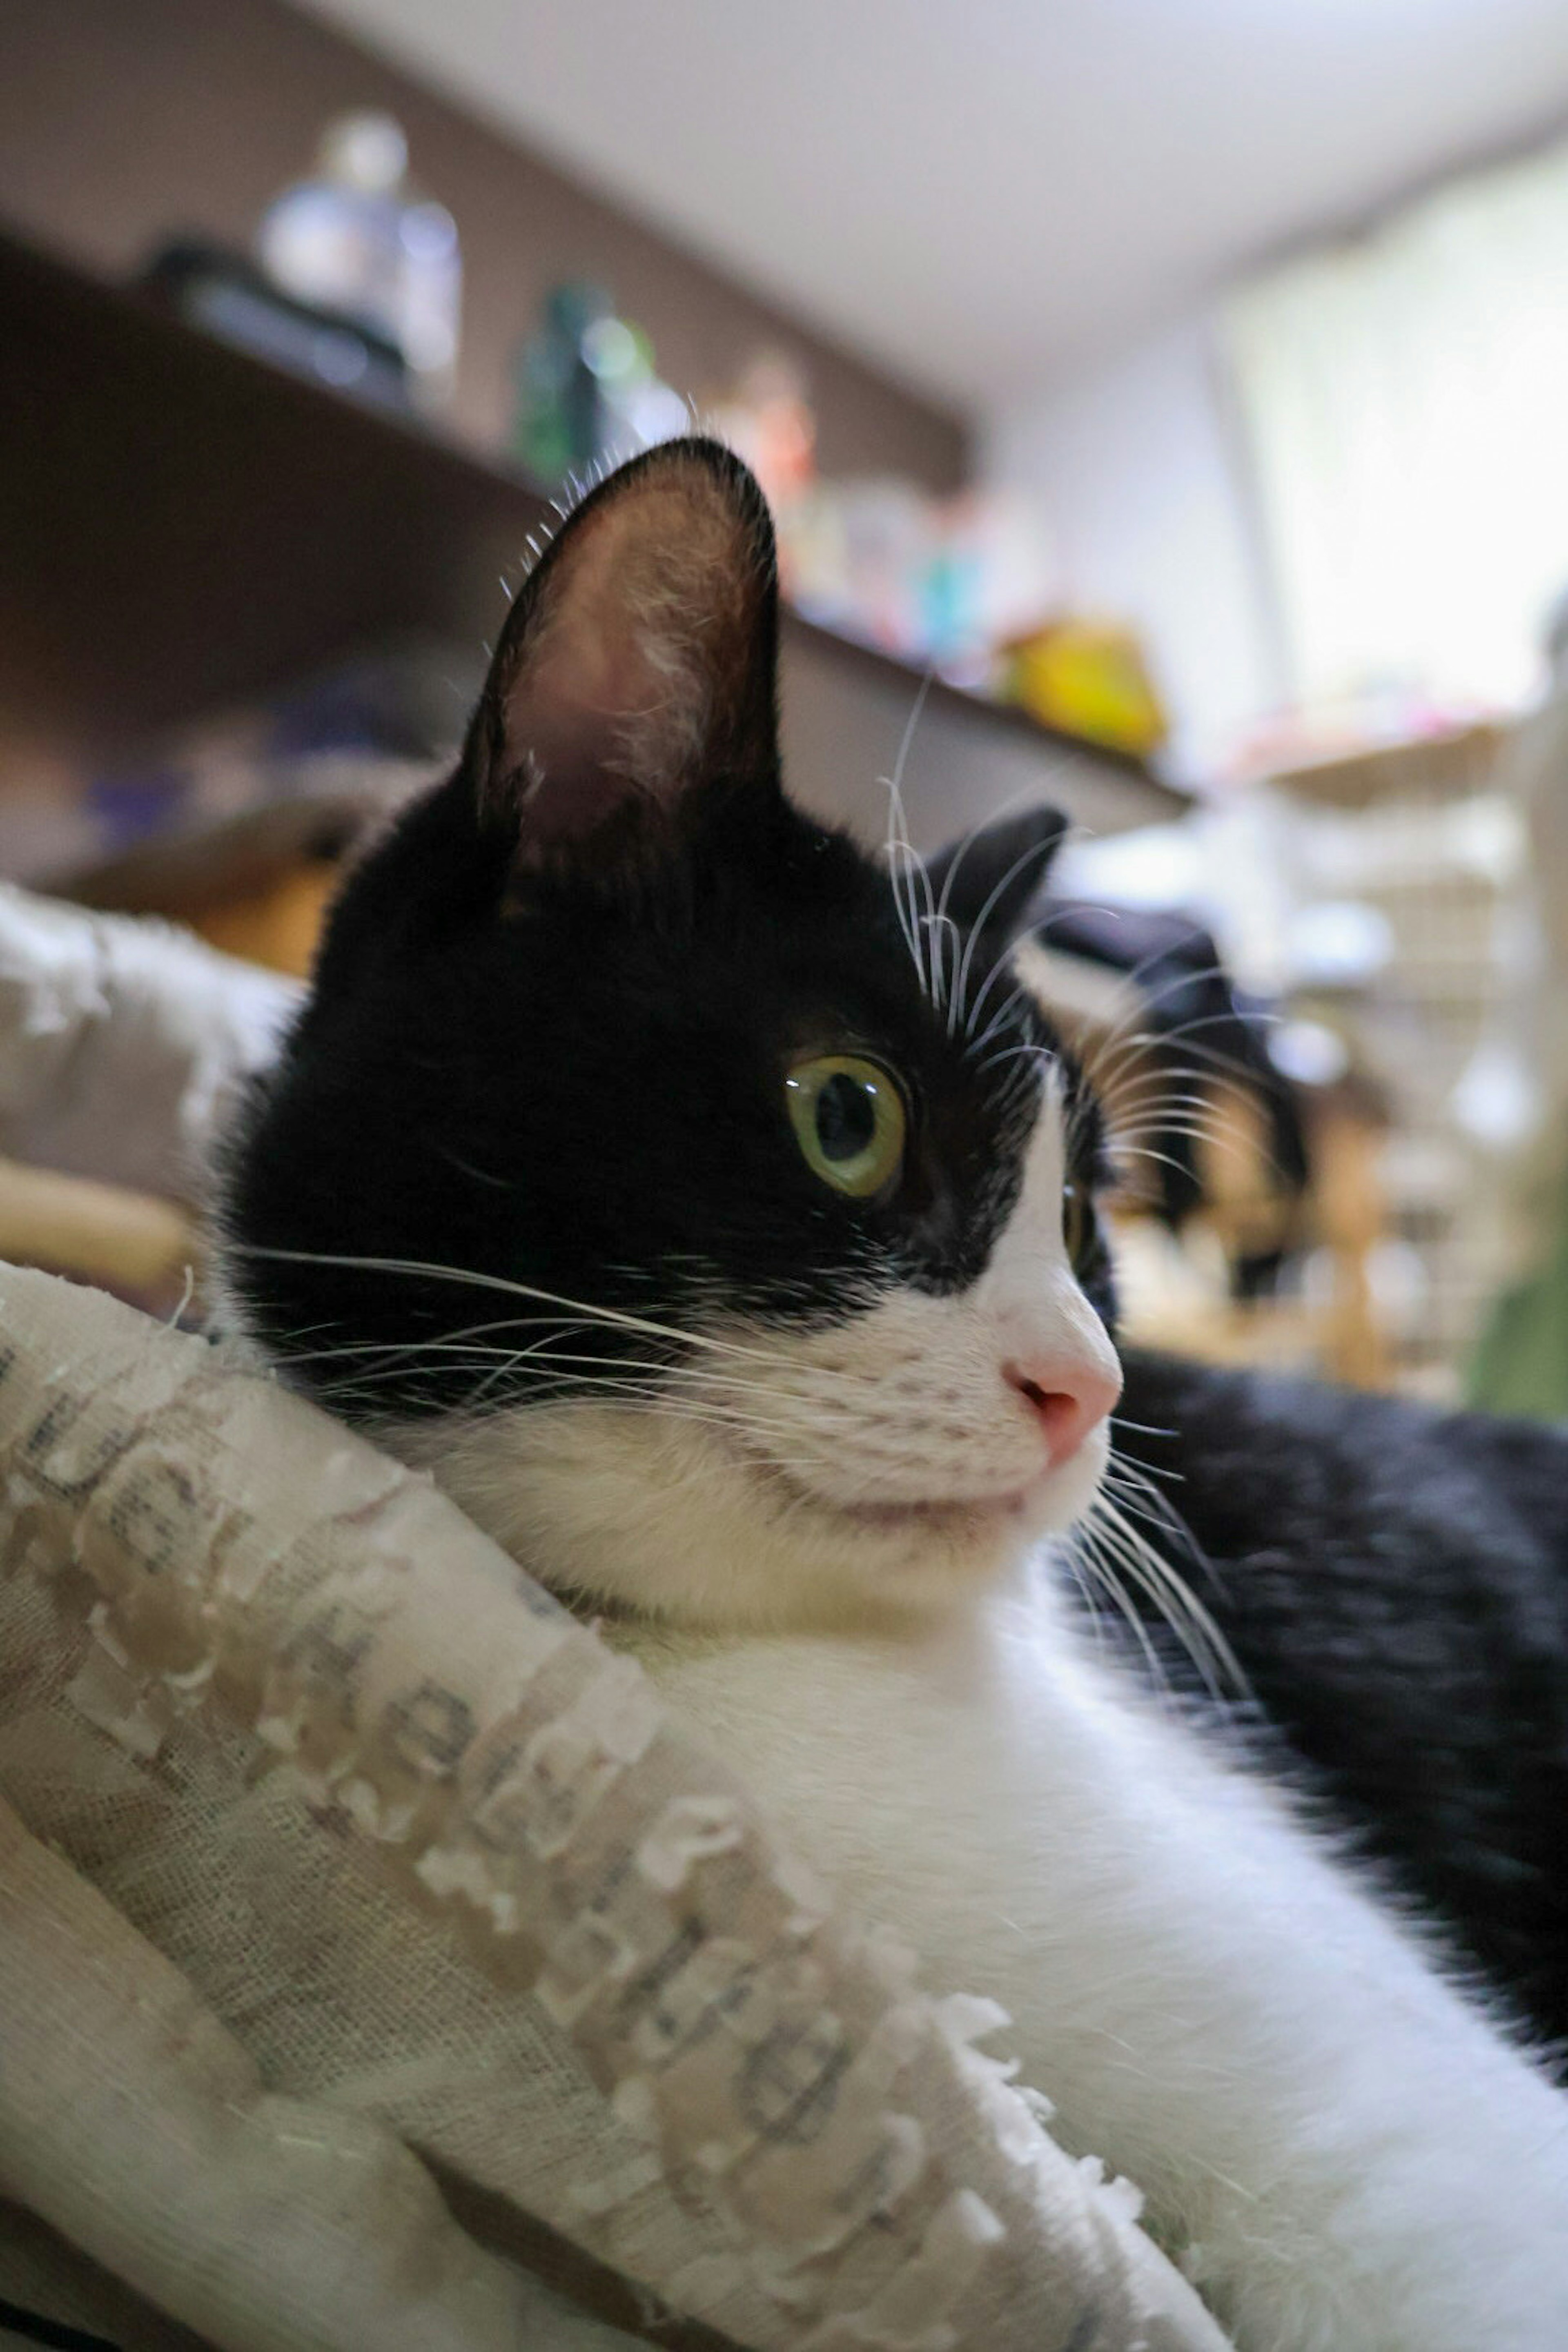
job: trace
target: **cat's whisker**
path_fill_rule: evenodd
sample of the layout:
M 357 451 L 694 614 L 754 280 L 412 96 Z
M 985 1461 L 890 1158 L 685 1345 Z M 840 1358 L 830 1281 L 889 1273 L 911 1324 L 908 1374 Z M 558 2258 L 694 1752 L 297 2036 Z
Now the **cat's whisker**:
M 1037 1063 L 1055 1064 L 1058 1057 L 1050 1047 L 1039 1043 L 1028 1042 L 996 1050 L 984 1057 L 978 1065 L 983 1070 L 999 1067 L 1015 1059 L 1027 1058 Z
M 436 1280 L 490 1290 L 567 1309 L 574 1318 L 626 1329 L 663 1340 L 681 1349 L 688 1348 L 771 1364 L 778 1360 L 768 1350 L 720 1338 L 711 1332 L 686 1329 L 494 1275 L 420 1260 L 289 1249 L 235 1242 L 230 1244 L 233 1254 L 282 1262 L 331 1266 L 349 1271 L 394 1274 L 409 1278 Z
M 1227 977 L 1226 966 L 1220 960 L 1194 971 L 1180 968 L 1153 988 L 1143 986 L 1142 975 L 1164 950 L 1159 950 L 1117 978 L 1130 994 L 1129 1005 L 1120 1023 L 1114 1024 L 1107 1034 L 1107 1044 L 1115 1044 L 1127 1023 L 1145 1016 L 1177 990 Z M 1227 1015 L 1206 1016 L 1211 1019 L 1236 1017 Z M 1175 1032 L 1162 1032 L 1164 1036 Z
M 883 780 L 889 793 L 889 822 L 886 846 L 886 865 L 898 922 L 917 974 L 921 972 L 911 866 L 913 855 L 904 825 L 901 799 L 898 785 L 891 778 Z
M 843 1434 L 847 1423 L 838 1382 L 875 1407 L 876 1391 L 856 1377 L 816 1366 L 786 1386 L 779 1377 L 768 1383 L 719 1373 L 708 1365 L 663 1365 L 645 1372 L 628 1368 L 621 1358 L 589 1355 L 580 1349 L 550 1347 L 549 1333 L 519 1350 L 457 1337 L 412 1342 L 360 1342 L 290 1359 L 292 1364 L 379 1355 L 384 1360 L 342 1381 L 317 1383 L 321 1392 L 337 1396 L 407 1385 L 420 1374 L 421 1360 L 437 1359 L 429 1376 L 468 1370 L 484 1375 L 453 1410 L 470 1409 L 508 1381 L 572 1392 L 582 1387 L 596 1402 L 635 1402 L 686 1417 L 704 1418 L 798 1444 L 805 1439 L 828 1445 Z M 901 1417 L 890 1416 L 885 1426 L 902 1430 Z M 858 1417 L 862 1435 L 870 1424 L 864 1412 Z M 472 1327 L 479 1332 L 505 1325 Z
M 1124 1041 L 1129 1047 L 1156 1050 L 1167 1055 L 1177 1043 L 1184 1054 L 1194 1055 L 1209 1068 L 1238 1083 L 1257 1087 L 1259 1073 L 1235 1056 L 1210 1045 L 1192 1043 L 1194 1025 L 1179 1034 L 1152 1030 L 1137 1033 Z M 1179 1059 L 1168 1066 L 1172 1076 L 1196 1082 L 1205 1076 L 1207 1071 L 1188 1067 Z
M 594 1383 L 592 1401 L 619 1410 L 646 1412 L 660 1419 L 695 1424 L 767 1444 L 762 1459 L 766 1465 L 807 1469 L 818 1459 L 787 1452 L 814 1433 L 793 1423 L 710 1402 L 706 1403 L 612 1383 Z M 374 1372 L 322 1384 L 317 1393 L 339 1401 L 353 1397 L 365 1403 L 386 1391 L 384 1377 Z M 487 1384 L 483 1384 L 452 1412 L 458 1415 L 471 1412 Z M 535 1394 L 529 1402 L 532 1411 L 561 1399 Z M 401 1402 L 407 1384 L 405 1375 L 398 1382 L 395 1401 Z M 494 1411 L 522 1400 L 515 1395 L 503 1398 Z M 505 1366 L 491 1371 L 491 1380 L 504 1378 Z M 542 1375 L 536 1386 L 549 1389 L 552 1381 Z M 438 1391 L 429 1401 L 440 1402 Z
M 1217 1701 L 1226 1695 L 1221 1683 L 1228 1683 L 1232 1696 L 1248 1696 L 1246 1676 L 1215 1618 L 1177 1571 L 1141 1530 L 1130 1525 L 1121 1507 L 1103 1487 L 1089 1515 L 1098 1538 L 1127 1577 L 1141 1590 L 1181 1644 L 1211 1696 Z
M 1190 1177 L 1191 1171 L 1173 1156 L 1147 1146 L 1118 1147 L 1116 1150 L 1118 1159 L 1130 1159 L 1146 1161 L 1152 1165 L 1163 1166 L 1184 1177 Z
M 971 1036 L 979 1020 L 991 988 L 998 978 L 1012 966 L 1019 941 L 1009 940 L 995 959 L 971 1008 L 966 1025 L 966 1034 Z M 1031 926 L 1026 934 L 1027 942 L 1042 942 L 1058 924 L 1068 918 L 1072 911 L 1071 908 L 1063 908 Z M 1022 996 L 1027 996 L 1048 1014 L 1050 1011 L 1049 998 L 1037 995 L 1034 986 L 1026 981 L 1020 980 L 1006 1001 L 1009 1005 Z
M 564 1323 L 549 1317 L 542 1336 L 517 1349 L 461 1333 L 426 1339 L 351 1343 L 289 1355 L 289 1367 L 375 1354 L 385 1360 L 377 1370 L 392 1381 L 403 1366 L 424 1357 L 449 1354 L 464 1365 L 545 1370 L 555 1378 L 605 1370 L 666 1393 L 683 1381 L 702 1395 L 724 1393 L 781 1407 L 820 1409 L 825 1414 L 837 1414 L 844 1393 L 858 1398 L 868 1391 L 863 1375 L 826 1366 L 792 1367 L 783 1360 L 763 1356 L 774 1377 L 769 1380 L 717 1370 L 712 1364 L 658 1360 L 640 1368 L 617 1356 L 595 1356 L 577 1347 L 559 1344 L 565 1331 L 593 1329 L 589 1320 Z M 470 1327 L 471 1334 L 518 1327 L 531 1318 L 509 1318 L 501 1323 Z M 587 1384 L 597 1393 L 612 1384 L 596 1378 Z
M 1094 1584 L 1110 1598 L 1142 1653 L 1152 1686 L 1163 1701 L 1171 1696 L 1169 1679 L 1142 1617 L 1118 1574 L 1117 1564 L 1104 1557 L 1105 1531 L 1091 1511 L 1074 1532 L 1082 1563 Z
M 1031 843 L 992 889 L 968 927 L 969 933 L 948 1005 L 948 1034 L 953 1036 L 963 1006 L 971 956 L 991 914 L 1011 882 L 1034 860 L 1049 859 L 1060 845 L 1061 834 L 1054 833 L 1047 839 Z M 1011 794 L 999 809 L 993 810 L 969 828 L 948 866 L 937 908 L 938 921 L 946 921 L 952 890 L 968 855 L 982 835 L 1005 820 L 1020 801 L 1036 798 L 1048 790 L 1052 776 L 1067 762 L 1057 761 L 1048 776 Z
M 1182 1073 L 1145 1070 L 1132 1073 L 1114 1085 L 1096 1087 L 1106 1116 L 1123 1117 L 1129 1105 L 1155 1109 L 1209 1107 L 1213 1095 L 1203 1087 L 1201 1078 Z
M 906 933 L 923 993 L 934 1003 L 934 971 L 930 972 L 921 949 L 915 888 L 917 877 L 923 891 L 928 923 L 934 913 L 928 867 L 912 847 L 903 818 L 902 782 L 913 741 L 935 675 L 928 669 L 919 688 L 901 738 L 891 777 L 887 781 L 889 793 L 890 818 L 896 814 L 898 824 L 898 849 L 905 862 L 910 898 L 910 929 Z
M 1143 1478 L 1137 1466 L 1113 1455 L 1106 1482 L 1119 1517 L 1128 1513 L 1181 1545 L 1194 1568 L 1222 1597 L 1223 1583 L 1215 1568 L 1167 1495 Z M 1237 1696 L 1251 1696 L 1246 1675 L 1207 1608 L 1169 1557 L 1136 1530 L 1126 1527 L 1123 1519 L 1123 1534 L 1144 1556 L 1151 1571 L 1181 1593 L 1183 1607 L 1201 1618 L 1207 1640 L 1223 1654 L 1221 1661 Z

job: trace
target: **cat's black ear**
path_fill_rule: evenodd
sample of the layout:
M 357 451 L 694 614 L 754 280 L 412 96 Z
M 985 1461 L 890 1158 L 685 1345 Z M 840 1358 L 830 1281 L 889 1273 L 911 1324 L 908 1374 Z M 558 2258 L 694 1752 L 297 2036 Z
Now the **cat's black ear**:
M 963 929 L 981 927 L 989 932 L 1014 938 L 1024 930 L 1068 825 L 1068 819 L 1056 808 L 1042 803 L 1012 818 L 1002 819 L 944 846 L 926 862 L 933 898 Z
M 719 443 L 695 438 L 658 446 L 605 479 L 571 514 L 514 600 L 469 736 L 465 762 L 483 822 L 507 832 L 515 866 L 528 871 L 620 845 L 670 816 L 689 791 L 715 780 L 775 782 L 777 591 L 773 536 L 766 504 L 750 471 Z

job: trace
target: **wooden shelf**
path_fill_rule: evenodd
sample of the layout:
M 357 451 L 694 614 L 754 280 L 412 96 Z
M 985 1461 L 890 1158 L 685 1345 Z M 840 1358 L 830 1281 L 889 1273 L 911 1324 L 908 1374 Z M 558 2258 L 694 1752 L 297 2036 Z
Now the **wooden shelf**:
M 283 685 L 344 655 L 407 633 L 478 643 L 494 632 L 530 534 L 550 517 L 549 501 L 528 481 L 419 425 L 360 405 L 204 335 L 142 299 L 0 232 L 0 761 L 20 749 L 88 758 Z M 916 842 L 1029 796 L 1056 800 L 1100 831 L 1170 817 L 1186 801 L 1137 761 L 1040 727 L 1026 715 L 936 682 L 929 688 L 907 792 Z M 872 822 L 885 806 L 880 785 L 922 681 L 904 664 L 791 614 L 784 636 L 786 748 L 797 790 L 826 813 Z

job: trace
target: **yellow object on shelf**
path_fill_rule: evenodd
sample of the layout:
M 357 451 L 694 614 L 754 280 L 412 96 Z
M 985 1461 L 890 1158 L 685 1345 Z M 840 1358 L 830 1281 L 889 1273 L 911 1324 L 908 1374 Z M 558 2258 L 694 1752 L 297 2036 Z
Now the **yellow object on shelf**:
M 1044 723 L 1142 757 L 1157 749 L 1165 739 L 1168 722 L 1132 631 L 1117 624 L 1070 620 L 1048 625 L 1005 647 L 1003 692 Z

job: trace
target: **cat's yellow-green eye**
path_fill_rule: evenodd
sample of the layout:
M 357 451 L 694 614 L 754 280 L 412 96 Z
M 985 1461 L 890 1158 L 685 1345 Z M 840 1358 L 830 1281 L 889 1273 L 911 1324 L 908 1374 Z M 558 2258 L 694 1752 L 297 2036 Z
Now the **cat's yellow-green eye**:
M 805 1057 L 791 1066 L 785 1079 L 786 1105 L 795 1136 L 805 1162 L 821 1181 L 848 1196 L 867 1199 L 889 1188 L 902 1166 L 907 1124 L 904 1104 L 896 1081 L 879 1064 L 851 1054 Z

